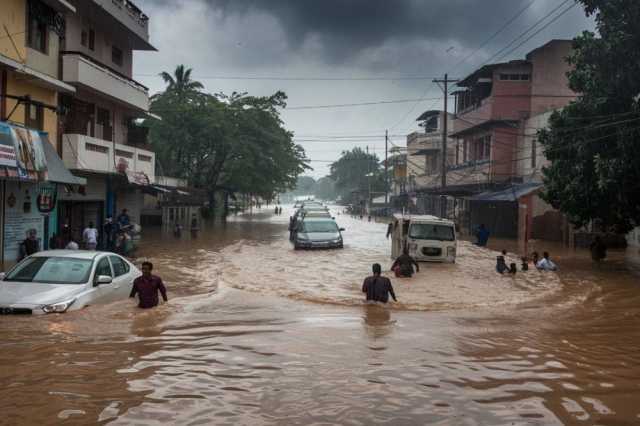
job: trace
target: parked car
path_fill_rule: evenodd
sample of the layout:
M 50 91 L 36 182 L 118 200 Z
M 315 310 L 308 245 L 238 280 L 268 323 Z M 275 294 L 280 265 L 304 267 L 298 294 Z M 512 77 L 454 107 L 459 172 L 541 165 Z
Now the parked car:
M 343 228 L 339 228 L 335 220 L 327 218 L 306 218 L 298 224 L 298 228 L 293 239 L 295 250 L 303 249 L 326 248 L 343 248 L 343 238 L 342 236 Z
M 134 280 L 142 274 L 132 263 L 118 255 L 106 252 L 93 252 L 74 250 L 42 251 L 26 258 L 5 274 L 0 274 L 0 314 L 41 314 L 62 313 L 72 310 L 78 310 L 90 305 L 110 302 L 129 297 Z

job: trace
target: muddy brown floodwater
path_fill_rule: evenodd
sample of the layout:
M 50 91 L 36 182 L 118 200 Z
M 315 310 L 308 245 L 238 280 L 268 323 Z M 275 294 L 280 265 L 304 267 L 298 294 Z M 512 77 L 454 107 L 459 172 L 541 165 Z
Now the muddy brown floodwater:
M 374 261 L 390 264 L 384 224 L 363 222 L 344 215 L 336 216 L 341 226 L 347 227 L 345 250 L 324 252 L 294 252 L 287 241 L 287 215 L 276 217 L 260 213 L 235 218 L 226 225 L 209 229 L 194 242 L 148 231 L 139 256 L 152 260 L 169 287 L 170 303 L 143 313 L 130 301 L 88 308 L 80 312 L 44 317 L 0 317 L 0 424 L 231 425 L 391 424 L 396 425 L 533 425 L 578 424 L 625 425 L 640 424 L 640 293 L 637 252 L 613 253 L 606 263 L 594 267 L 585 253 L 556 252 L 561 271 L 557 274 L 532 271 L 505 278 L 494 273 L 495 253 L 461 241 L 456 265 L 427 265 L 411 280 L 393 282 L 401 302 L 387 308 L 363 304 L 359 286 Z

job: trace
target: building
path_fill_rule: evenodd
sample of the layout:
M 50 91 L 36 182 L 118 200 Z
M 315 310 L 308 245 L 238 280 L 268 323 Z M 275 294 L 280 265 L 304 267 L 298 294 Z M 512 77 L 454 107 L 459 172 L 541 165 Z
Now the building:
M 149 41 L 149 19 L 131 0 L 68 0 L 77 11 L 67 16 L 63 46 L 61 52 L 62 80 L 76 90 L 61 97 L 60 104 L 65 113 L 60 121 L 61 133 L 57 141 L 65 166 L 87 179 L 87 185 L 81 191 L 64 193 L 60 200 L 61 224 L 69 225 L 76 234 L 91 220 L 99 227 L 106 216 L 115 216 L 123 209 L 127 209 L 133 223 L 140 223 L 144 202 L 144 189 L 155 182 L 155 155 L 148 146 L 146 129 L 136 126 L 136 120 L 147 116 L 149 109 L 149 94 L 147 88 L 133 79 L 133 52 L 139 50 L 155 50 Z
M 64 31 L 66 18 L 75 13 L 76 8 L 64 0 L 3 0 L 0 16 L 0 224 L 0 259 L 4 271 L 21 256 L 21 244 L 29 230 L 35 230 L 40 249 L 48 248 L 50 238 L 58 227 L 57 198 L 65 191 L 86 183 L 84 179 L 73 176 L 64 166 L 54 146 L 59 136 L 59 102 L 61 94 L 74 95 L 76 88 L 62 80 L 59 67 L 60 52 L 64 41 Z
M 542 188 L 542 169 L 546 161 L 543 151 L 536 141 L 537 130 L 546 127 L 552 112 L 565 106 L 577 96 L 569 87 L 567 77 L 570 66 L 565 60 L 571 51 L 571 40 L 553 40 L 527 53 L 525 59 L 485 65 L 459 81 L 455 93 L 455 114 L 452 123 L 450 136 L 453 153 L 449 152 L 447 158 L 446 187 L 438 186 L 440 176 L 436 173 L 422 182 L 423 212 L 447 217 L 455 221 L 462 231 L 471 232 L 482 222 L 491 229 L 494 236 L 507 238 L 567 240 L 569 225 L 563 216 L 541 200 L 537 195 Z M 432 158 L 434 169 L 438 165 Z

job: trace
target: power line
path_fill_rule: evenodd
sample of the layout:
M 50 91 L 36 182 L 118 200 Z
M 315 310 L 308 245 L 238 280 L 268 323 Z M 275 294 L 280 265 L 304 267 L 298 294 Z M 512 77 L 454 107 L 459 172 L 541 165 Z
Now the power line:
M 194 79 L 201 80 L 246 80 L 250 81 L 254 80 L 259 81 L 303 81 L 307 82 L 312 81 L 414 81 L 429 80 L 434 77 L 412 76 L 386 77 L 286 77 L 264 76 L 212 76 L 194 76 Z M 161 78 L 161 76 L 157 74 L 136 73 L 135 76 L 140 77 L 150 77 Z

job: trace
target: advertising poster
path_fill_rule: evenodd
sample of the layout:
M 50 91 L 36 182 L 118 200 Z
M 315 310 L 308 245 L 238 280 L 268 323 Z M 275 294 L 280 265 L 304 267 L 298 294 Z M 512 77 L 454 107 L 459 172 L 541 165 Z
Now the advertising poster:
M 45 180 L 47 169 L 46 159 L 42 145 L 42 139 L 37 131 L 18 127 L 12 126 L 12 130 L 14 141 L 14 145 L 17 158 L 18 176 L 27 178 L 30 172 L 35 172 L 38 180 Z
M 15 169 L 17 160 L 14 141 L 13 134 L 12 130 L 10 126 L 4 123 L 0 123 L 0 167 L 6 167 Z
M 18 259 L 20 252 L 20 244 L 27 236 L 27 232 L 32 229 L 36 229 L 36 234 L 42 248 L 42 240 L 44 236 L 44 218 L 38 209 L 37 204 L 36 186 L 30 184 L 11 182 L 7 182 L 6 191 L 4 235 L 4 245 L 5 261 L 10 262 L 14 262 Z

